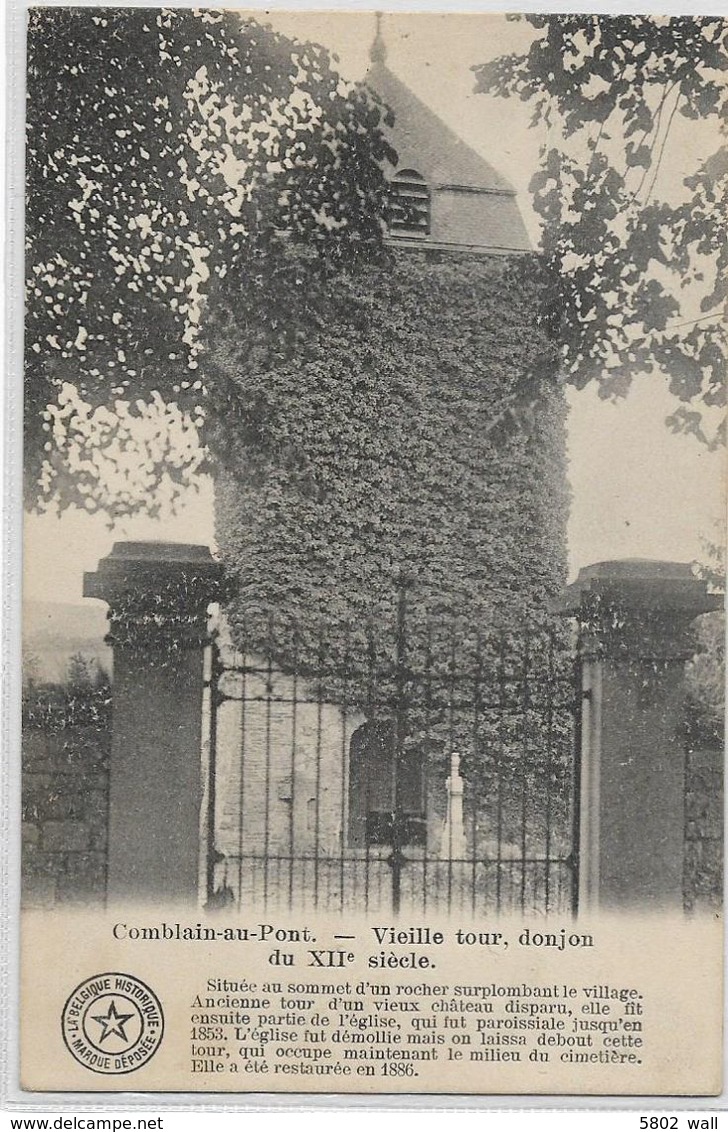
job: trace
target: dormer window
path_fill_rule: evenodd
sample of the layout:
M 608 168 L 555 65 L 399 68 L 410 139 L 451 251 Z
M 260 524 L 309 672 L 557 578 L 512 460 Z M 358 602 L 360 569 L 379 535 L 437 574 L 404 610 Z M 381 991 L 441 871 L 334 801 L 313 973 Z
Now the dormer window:
M 430 211 L 431 197 L 429 187 L 421 174 L 411 169 L 405 169 L 397 172 L 391 180 L 388 222 L 390 233 L 395 236 L 408 237 L 424 237 L 430 233 Z

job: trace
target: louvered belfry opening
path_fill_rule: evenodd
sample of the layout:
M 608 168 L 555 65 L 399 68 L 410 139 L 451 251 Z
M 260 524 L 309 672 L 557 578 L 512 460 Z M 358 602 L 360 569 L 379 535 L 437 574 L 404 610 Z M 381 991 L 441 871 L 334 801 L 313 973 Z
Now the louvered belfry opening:
M 430 190 L 423 176 L 414 170 L 407 169 L 396 172 L 391 183 L 388 222 L 390 234 L 401 236 L 426 236 L 430 234 L 431 222 L 431 197 Z

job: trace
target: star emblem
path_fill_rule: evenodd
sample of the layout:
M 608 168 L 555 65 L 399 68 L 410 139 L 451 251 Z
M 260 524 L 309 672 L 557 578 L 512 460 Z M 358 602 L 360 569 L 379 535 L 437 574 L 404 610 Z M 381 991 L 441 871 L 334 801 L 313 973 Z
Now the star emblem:
M 117 1013 L 115 1002 L 112 998 L 107 1013 L 103 1015 L 92 1016 L 93 1020 L 100 1024 L 102 1031 L 99 1041 L 102 1042 L 111 1035 L 115 1035 L 125 1042 L 128 1040 L 124 1027 L 130 1019 L 134 1017 L 133 1013 L 123 1014 Z

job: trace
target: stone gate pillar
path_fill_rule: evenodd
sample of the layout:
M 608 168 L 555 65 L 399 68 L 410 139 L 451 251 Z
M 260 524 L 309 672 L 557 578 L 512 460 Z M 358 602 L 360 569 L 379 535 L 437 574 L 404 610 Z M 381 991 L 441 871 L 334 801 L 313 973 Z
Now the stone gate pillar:
M 110 784 L 108 872 L 107 890 L 109 902 L 196 902 L 198 893 L 203 683 L 203 663 L 208 605 L 219 597 L 222 569 L 205 546 L 156 542 L 117 542 L 95 572 L 84 574 L 84 596 L 99 598 L 109 603 L 109 642 L 113 649 L 113 700 Z
M 583 569 L 567 591 L 567 608 L 579 621 L 581 641 L 583 710 L 582 716 L 580 780 L 578 786 L 579 912 L 640 907 L 644 911 L 682 908 L 683 888 L 685 753 L 682 733 L 684 666 L 693 651 L 690 624 L 697 615 L 720 607 L 721 599 L 708 594 L 706 584 L 693 575 L 689 564 L 644 560 L 602 562 Z

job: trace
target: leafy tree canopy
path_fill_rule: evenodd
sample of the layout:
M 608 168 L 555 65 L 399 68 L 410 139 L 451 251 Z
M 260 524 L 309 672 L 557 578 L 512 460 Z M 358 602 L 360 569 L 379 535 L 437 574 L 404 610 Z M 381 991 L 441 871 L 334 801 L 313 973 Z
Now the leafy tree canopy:
M 533 107 L 533 122 L 559 133 L 559 145 L 543 145 L 541 167 L 530 182 L 536 209 L 543 220 L 544 321 L 561 347 L 564 378 L 580 388 L 594 381 L 605 398 L 624 397 L 635 375 L 654 372 L 666 373 L 672 391 L 682 402 L 668 424 L 716 444 L 720 435 L 707 435 L 704 409 L 724 404 L 726 372 L 725 302 L 728 291 L 728 249 L 725 220 L 728 213 L 728 149 L 716 145 L 728 117 L 728 21 L 714 17 L 569 16 L 537 15 L 525 17 L 535 30 L 529 52 L 504 56 L 475 68 L 478 91 L 521 98 Z M 678 193 L 667 190 L 663 173 L 676 154 L 674 135 L 681 120 L 691 123 L 688 146 L 677 155 L 693 164 Z
M 251 286 L 264 288 L 300 244 L 308 250 L 296 269 L 302 290 L 307 275 L 380 256 L 385 183 L 383 166 L 395 158 L 379 129 L 386 112 L 367 89 L 342 82 L 324 48 L 296 42 L 232 13 L 186 10 L 60 8 L 31 10 L 28 41 L 26 473 L 28 501 L 35 506 L 72 504 L 118 516 L 140 508 L 139 484 L 147 488 L 147 509 L 154 513 L 163 494 L 174 496 L 200 467 L 208 409 L 199 355 L 205 305 L 244 273 Z

